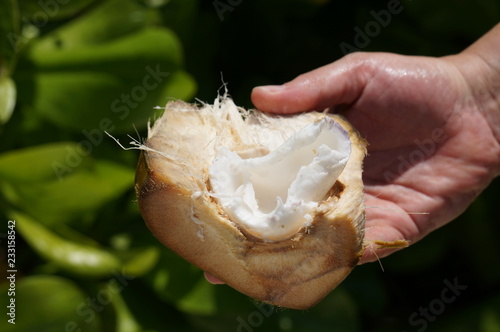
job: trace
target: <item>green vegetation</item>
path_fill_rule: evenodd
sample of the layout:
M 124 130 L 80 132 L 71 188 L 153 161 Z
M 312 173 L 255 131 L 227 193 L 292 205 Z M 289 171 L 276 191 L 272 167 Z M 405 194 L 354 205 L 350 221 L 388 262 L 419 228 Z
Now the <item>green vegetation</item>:
M 107 331 L 125 332 L 146 331 L 351 331 L 500 331 L 500 241 L 500 211 L 498 207 L 500 183 L 497 179 L 462 216 L 417 244 L 382 261 L 384 270 L 376 263 L 356 268 L 344 283 L 317 306 L 305 312 L 275 308 L 256 303 L 228 287 L 211 285 L 204 280 L 203 273 L 162 246 L 150 233 L 138 212 L 133 187 L 137 150 L 122 150 L 106 133 L 114 135 L 126 146 L 130 136 L 140 141 L 146 134 L 147 122 L 160 114 L 156 108 L 173 99 L 212 101 L 225 81 L 237 104 L 251 108 L 249 93 L 254 85 L 277 84 L 341 57 L 346 45 L 366 51 L 382 51 L 437 56 L 459 52 L 500 20 L 500 4 L 495 0 L 458 1 L 402 0 L 402 9 L 380 24 L 375 15 L 392 1 L 266 0 L 216 0 L 72 0 L 0 0 L 0 207 L 2 255 L 0 274 L 1 331 Z M 9 230 L 16 229 L 14 266 L 6 257 Z M 16 299 L 16 325 L 7 322 L 11 297 Z M 11 269 L 15 269 L 15 297 L 9 293 Z M 367 38 L 356 37 L 371 22 L 376 22 Z M 454 282 L 464 287 L 445 292 Z M 16 220 L 15 228 L 6 221 Z

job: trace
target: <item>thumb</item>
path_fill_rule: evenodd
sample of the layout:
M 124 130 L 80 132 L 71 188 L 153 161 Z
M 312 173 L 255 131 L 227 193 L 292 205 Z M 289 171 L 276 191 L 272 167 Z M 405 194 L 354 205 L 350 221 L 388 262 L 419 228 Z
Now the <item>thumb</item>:
M 264 86 L 254 88 L 251 95 L 252 101 L 258 110 L 274 113 L 294 113 L 314 110 L 321 111 L 328 107 L 341 104 L 351 104 L 360 96 L 366 83 L 371 75 L 373 67 L 366 63 L 368 59 L 364 53 L 350 55 L 330 64 L 301 75 L 284 85 Z

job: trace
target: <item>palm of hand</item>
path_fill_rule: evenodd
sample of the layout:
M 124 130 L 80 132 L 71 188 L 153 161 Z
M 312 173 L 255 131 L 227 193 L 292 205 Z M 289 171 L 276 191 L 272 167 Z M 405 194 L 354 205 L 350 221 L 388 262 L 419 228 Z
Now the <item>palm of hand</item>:
M 368 142 L 368 153 L 364 167 L 365 200 L 367 217 L 365 243 L 368 247 L 360 263 L 368 262 L 387 255 L 397 249 L 377 248 L 374 242 L 405 240 L 415 242 L 461 213 L 488 183 L 491 178 L 492 157 L 482 154 L 483 149 L 493 147 L 496 142 L 487 123 L 481 114 L 478 104 L 463 76 L 451 62 L 442 59 L 409 57 L 385 54 L 367 55 L 362 54 L 349 57 L 301 76 L 287 84 L 295 102 L 295 106 L 289 107 L 286 100 L 282 103 L 284 112 L 294 112 L 293 107 L 311 110 L 342 104 L 346 116 Z M 257 107 L 265 109 L 280 101 L 275 95 L 270 104 L 255 91 L 253 98 Z

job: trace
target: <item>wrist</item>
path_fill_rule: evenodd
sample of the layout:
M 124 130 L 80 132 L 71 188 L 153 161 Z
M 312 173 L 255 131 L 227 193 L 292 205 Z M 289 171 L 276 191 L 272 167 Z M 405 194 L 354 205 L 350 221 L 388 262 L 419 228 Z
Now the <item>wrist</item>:
M 468 87 L 469 93 L 467 94 L 472 100 L 484 117 L 488 124 L 492 134 L 500 147 L 500 45 L 500 23 L 496 26 L 475 43 L 457 55 L 448 58 L 460 71 Z M 494 176 L 500 176 L 500 154 L 497 155 L 497 163 L 493 166 Z

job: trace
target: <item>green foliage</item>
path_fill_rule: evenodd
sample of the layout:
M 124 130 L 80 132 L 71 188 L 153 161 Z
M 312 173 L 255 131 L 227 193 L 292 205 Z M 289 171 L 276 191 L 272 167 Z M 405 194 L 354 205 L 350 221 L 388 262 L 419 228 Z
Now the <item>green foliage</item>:
M 64 331 L 66 324 L 70 326 L 73 324 L 83 327 L 81 331 L 98 331 L 102 325 L 98 316 L 87 323 L 85 321 L 87 317 L 78 314 L 76 309 L 85 303 L 86 293 L 73 282 L 67 279 L 58 276 L 42 275 L 36 275 L 34 276 L 29 276 L 17 281 L 15 299 L 17 304 L 16 309 L 16 316 L 21 318 L 16 320 L 16 324 L 10 324 L 3 318 L 0 323 L 2 331 L 9 332 L 13 331 L 20 332 L 38 331 L 57 332 Z M 11 296 L 8 296 L 8 286 L 4 285 L 0 297 L 3 303 L 9 303 Z
M 149 233 L 138 212 L 133 187 L 137 151 L 124 151 L 106 133 L 125 141 L 127 133 L 139 140 L 146 135 L 147 122 L 158 115 L 154 109 L 172 99 L 212 101 L 224 80 L 237 104 L 250 107 L 249 92 L 256 85 L 280 83 L 343 56 L 341 42 L 354 45 L 355 27 L 363 29 L 377 11 L 387 8 L 388 1 L 270 0 L 241 1 L 163 0 L 50 0 L 44 1 L 0 0 L 0 219 L 16 221 L 16 325 L 5 322 L 5 304 L 0 327 L 1 331 L 115 331 L 119 332 L 152 331 L 416 331 L 423 327 L 410 318 L 440 299 L 445 280 L 457 280 L 468 287 L 433 320 L 425 322 L 427 331 L 500 331 L 498 315 L 500 272 L 497 262 L 500 256 L 498 199 L 500 183 L 496 180 L 462 217 L 413 246 L 382 261 L 385 273 L 377 263 L 358 267 L 343 284 L 317 306 L 304 312 L 275 308 L 255 302 L 226 286 L 208 285 L 201 272 L 165 248 Z M 500 20 L 500 6 L 496 0 L 461 1 L 401 1 L 402 10 L 361 50 L 437 56 L 459 52 Z M 0 292 L 1 303 L 8 304 L 10 281 L 3 276 Z M 0 232 L 1 243 L 7 242 L 7 225 Z M 0 272 L 8 275 L 8 261 L 3 259 Z
M 4 77 L 0 76 L 0 125 L 9 121 L 15 106 L 16 94 L 16 87 L 14 81 L 9 77 L 4 76 Z
M 15 51 L 9 43 L 8 38 L 2 38 L 0 41 L 0 50 L 2 50 L 0 54 L 0 127 L 9 120 L 14 109 L 16 97 L 16 87 L 14 82 L 10 76 L 15 59 Z M 18 17 L 18 12 L 15 0 L 2 0 L 0 3 L 0 7 L 2 10 L 0 13 L 0 31 L 5 32 L 14 32 L 19 30 Z

